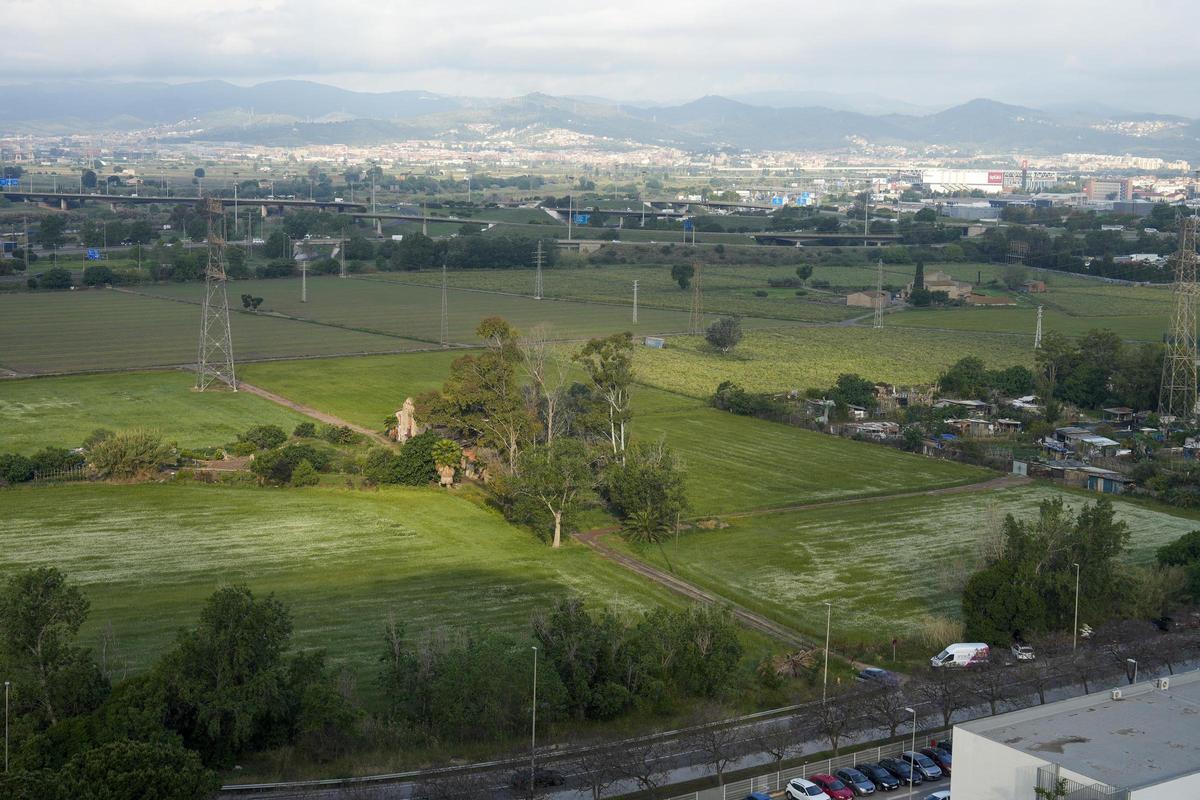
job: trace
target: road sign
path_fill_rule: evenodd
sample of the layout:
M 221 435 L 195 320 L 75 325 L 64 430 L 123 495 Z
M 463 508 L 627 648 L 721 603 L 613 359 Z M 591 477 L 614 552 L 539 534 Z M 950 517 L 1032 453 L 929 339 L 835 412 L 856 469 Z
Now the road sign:
M 683 229 L 686 231 L 692 231 L 694 228 L 694 222 L 689 219 L 683 221 Z
M 785 202 L 785 198 L 781 196 L 776 195 L 771 198 L 771 205 L 778 206 L 782 206 Z
M 86 260 L 99 260 L 103 257 L 99 249 L 89 248 L 86 252 Z
M 590 214 L 576 214 L 574 217 L 575 224 L 584 225 L 588 224 L 590 218 Z
M 0 178 L 0 187 L 19 187 L 19 178 Z

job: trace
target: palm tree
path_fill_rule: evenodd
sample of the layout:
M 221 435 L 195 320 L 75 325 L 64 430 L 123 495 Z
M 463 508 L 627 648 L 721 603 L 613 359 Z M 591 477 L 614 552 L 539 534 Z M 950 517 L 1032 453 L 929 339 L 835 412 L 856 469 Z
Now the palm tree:
M 668 521 L 664 519 L 653 510 L 648 508 L 636 510 L 623 520 L 621 526 L 623 534 L 631 541 L 643 544 L 659 544 L 671 534 L 672 527 Z

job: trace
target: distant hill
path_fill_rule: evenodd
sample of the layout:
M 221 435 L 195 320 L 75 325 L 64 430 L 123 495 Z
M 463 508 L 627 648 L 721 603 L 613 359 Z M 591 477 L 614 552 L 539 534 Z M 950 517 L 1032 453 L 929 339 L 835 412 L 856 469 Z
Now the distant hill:
M 759 93 L 736 99 L 712 95 L 677 105 L 638 105 L 595 97 L 559 97 L 537 93 L 506 99 L 455 97 L 420 91 L 356 92 L 309 81 L 276 81 L 243 88 L 220 80 L 182 84 L 58 82 L 0 87 L 0 131 L 61 133 L 171 126 L 196 131 L 192 139 L 294 146 L 317 143 L 372 144 L 408 138 L 496 139 L 545 143 L 547 133 L 571 132 L 590 138 L 590 147 L 622 148 L 642 144 L 659 144 L 691 149 L 846 149 L 856 142 L 917 147 L 940 145 L 972 152 L 1020 151 L 1033 154 L 1073 151 L 1154 155 L 1200 162 L 1200 120 L 1164 115 L 1142 114 L 1081 103 L 1040 110 L 981 98 L 933 113 L 904 109 L 906 104 L 870 95 L 842 96 L 816 92 Z

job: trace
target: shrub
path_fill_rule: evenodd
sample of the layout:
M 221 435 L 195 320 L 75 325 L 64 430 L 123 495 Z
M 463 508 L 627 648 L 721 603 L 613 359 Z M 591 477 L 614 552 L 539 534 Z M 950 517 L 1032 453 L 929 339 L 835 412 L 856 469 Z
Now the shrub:
M 257 425 L 248 429 L 243 433 L 238 435 L 239 442 L 247 442 L 254 445 L 257 449 L 264 450 L 277 447 L 285 442 L 288 438 L 283 429 L 276 425 Z
M 765 290 L 756 290 L 752 293 L 757 297 L 764 298 L 769 296 L 769 293 Z
M 293 431 L 293 436 L 299 438 L 315 438 L 316 434 L 316 425 L 312 422 L 302 422 L 297 424 Z
M 356 440 L 357 436 L 353 430 L 347 426 L 323 425 L 320 430 L 320 437 L 329 442 L 336 444 L 351 444 Z
M 0 481 L 10 484 L 24 482 L 32 479 L 34 468 L 31 460 L 21 455 L 12 453 L 2 453 L 0 457 Z
M 375 448 L 368 454 L 364 468 L 364 475 L 371 481 L 381 484 L 399 484 L 417 486 L 427 484 L 436 478 L 436 463 L 432 452 L 441 438 L 431 430 L 412 438 L 396 453 L 386 448 Z
M 39 284 L 40 288 L 54 290 L 62 290 L 69 289 L 72 285 L 72 277 L 71 272 L 63 268 L 55 267 L 48 270 L 43 274 Z
M 119 432 L 95 445 L 88 456 L 89 463 L 101 478 L 129 479 L 147 476 L 154 473 L 171 460 L 171 449 L 163 440 L 159 432 L 146 429 L 135 429 Z
M 112 284 L 116 282 L 113 270 L 105 265 L 94 265 L 85 267 L 82 279 L 83 284 L 87 286 L 100 286 L 108 284 Z
M 290 481 L 292 485 L 296 487 L 317 485 L 319 482 L 319 476 L 316 470 L 308 460 L 302 459 L 295 467 L 292 471 Z
M 461 461 L 462 453 L 461 447 L 455 442 L 449 439 L 439 439 L 434 445 L 431 450 L 431 454 L 437 467 L 448 466 L 457 467 Z
M 250 466 L 251 472 L 264 482 L 283 484 L 291 481 L 295 470 L 303 462 L 307 461 L 310 467 L 317 472 L 322 472 L 328 469 L 331 461 L 330 454 L 309 444 L 293 443 L 281 448 L 261 452 L 256 455 Z
M 31 459 L 35 473 L 44 474 L 72 469 L 83 465 L 84 461 L 83 456 L 72 452 L 64 448 L 47 447 L 34 454 Z
M 92 431 L 82 442 L 82 447 L 86 450 L 90 450 L 101 442 L 110 438 L 114 435 L 112 431 L 103 428 L 99 428 Z

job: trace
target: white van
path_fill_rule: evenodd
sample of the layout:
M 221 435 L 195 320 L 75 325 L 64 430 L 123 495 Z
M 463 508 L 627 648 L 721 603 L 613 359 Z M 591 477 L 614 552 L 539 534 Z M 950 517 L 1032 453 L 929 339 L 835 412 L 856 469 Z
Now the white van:
M 948 646 L 938 654 L 930 659 L 930 663 L 933 668 L 949 666 L 958 667 L 964 667 L 988 662 L 990 654 L 990 647 L 985 643 L 955 643 Z

